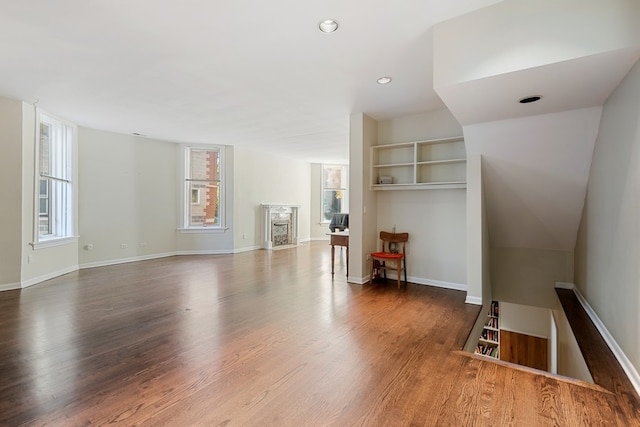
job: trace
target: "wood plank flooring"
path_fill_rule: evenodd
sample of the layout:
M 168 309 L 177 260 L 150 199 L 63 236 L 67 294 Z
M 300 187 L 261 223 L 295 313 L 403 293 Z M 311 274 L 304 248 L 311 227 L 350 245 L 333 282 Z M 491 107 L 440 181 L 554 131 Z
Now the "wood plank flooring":
M 459 353 L 479 312 L 479 307 L 465 304 L 465 293 L 412 284 L 399 291 L 392 283 L 361 286 L 345 283 L 343 255 L 336 263 L 335 280 L 331 279 L 330 247 L 322 241 L 290 249 L 215 256 L 184 256 L 83 270 L 24 290 L 0 292 L 0 426 L 40 425 L 55 426 L 113 425 L 186 426 L 534 426 L 639 425 L 635 402 L 620 404 L 618 395 L 558 378 L 517 369 Z
M 548 339 L 506 330 L 500 330 L 500 359 L 504 361 L 521 365 L 545 371 L 548 371 Z

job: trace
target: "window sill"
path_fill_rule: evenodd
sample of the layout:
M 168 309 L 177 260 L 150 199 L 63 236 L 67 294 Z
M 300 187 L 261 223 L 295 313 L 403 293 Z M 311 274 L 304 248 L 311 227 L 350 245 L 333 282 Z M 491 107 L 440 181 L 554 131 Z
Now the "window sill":
M 47 248 L 66 245 L 71 244 L 77 244 L 78 240 L 78 236 L 74 236 L 70 237 L 58 238 L 53 238 L 30 243 L 34 250 L 42 249 Z
M 226 227 L 192 227 L 188 228 L 178 228 L 178 232 L 188 234 L 193 233 L 223 233 L 225 232 L 230 228 Z

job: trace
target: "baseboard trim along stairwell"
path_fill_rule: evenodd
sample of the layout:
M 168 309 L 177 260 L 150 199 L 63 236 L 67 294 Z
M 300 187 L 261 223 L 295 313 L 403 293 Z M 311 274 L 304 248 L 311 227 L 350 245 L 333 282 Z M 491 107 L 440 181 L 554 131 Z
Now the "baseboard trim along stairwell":
M 599 317 L 579 290 L 573 283 L 561 282 L 556 282 L 554 287 L 559 288 L 572 290 L 587 314 L 594 324 L 596 328 L 600 333 L 624 371 L 637 393 L 640 395 L 640 375 L 607 328 Z

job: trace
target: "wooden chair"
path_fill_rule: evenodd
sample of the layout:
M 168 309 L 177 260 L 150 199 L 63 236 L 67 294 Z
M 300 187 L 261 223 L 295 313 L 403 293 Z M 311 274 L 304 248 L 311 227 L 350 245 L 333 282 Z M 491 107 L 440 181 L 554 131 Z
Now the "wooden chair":
M 383 275 L 386 280 L 386 270 L 395 270 L 397 273 L 397 278 L 398 288 L 400 288 L 401 278 L 402 273 L 404 270 L 404 281 L 406 287 L 407 279 L 406 268 L 405 245 L 409 238 L 409 233 L 392 233 L 380 231 L 380 239 L 382 242 L 382 251 L 371 253 L 371 281 L 373 281 L 375 273 L 379 276 Z

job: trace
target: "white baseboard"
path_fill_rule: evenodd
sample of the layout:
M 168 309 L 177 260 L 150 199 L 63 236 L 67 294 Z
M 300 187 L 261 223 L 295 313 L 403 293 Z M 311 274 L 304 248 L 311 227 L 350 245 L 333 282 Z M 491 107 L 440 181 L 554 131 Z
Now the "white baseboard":
M 636 391 L 640 396 L 640 376 L 638 372 L 599 317 L 575 285 L 572 283 L 556 282 L 556 287 L 573 290 L 574 293 L 588 315 L 596 327 L 611 350 L 623 369 Z M 558 286 L 558 283 L 562 283 L 564 285 L 570 285 L 570 288 Z
M 117 259 L 108 260 L 86 263 L 80 264 L 80 269 L 83 269 L 99 267 L 114 265 L 127 263 L 154 259 L 163 258 L 176 255 L 176 253 L 173 252 L 169 253 L 164 253 L 154 254 L 142 256 L 132 257 Z
M 448 289 L 455 290 L 463 291 L 467 291 L 467 285 L 451 282 L 442 281 L 433 279 L 427 279 L 419 277 L 411 276 L 407 276 L 407 282 L 417 284 L 431 286 Z M 393 277 L 388 277 L 388 280 L 396 280 L 397 275 L 396 277 L 394 273 Z M 364 283 L 369 282 L 369 274 L 363 279 L 366 279 Z M 477 303 L 481 305 L 481 301 Z M 472 304 L 476 304 L 475 302 Z
M 25 288 L 80 269 L 84 269 L 114 265 L 169 257 L 181 255 L 213 255 L 237 253 L 260 249 L 259 245 L 254 247 L 237 249 L 233 252 L 216 250 L 194 251 L 183 251 L 171 252 L 124 258 L 85 263 L 54 272 L 25 281 L 21 283 L 15 283 L 0 285 L 0 291 L 11 290 Z
M 466 304 L 480 305 L 481 306 L 483 305 L 482 298 L 480 297 L 471 296 L 467 295 L 465 301 Z
M 431 279 L 428 279 L 411 276 L 408 276 L 408 280 L 409 282 L 418 284 L 438 287 L 448 289 L 464 291 L 467 291 L 467 284 L 461 284 Z
M 53 272 L 51 272 L 41 276 L 24 281 L 22 281 L 21 286 L 22 288 L 26 288 L 51 279 L 79 270 L 79 265 L 69 267 Z
M 19 282 L 17 282 L 15 283 L 0 284 L 0 292 L 3 291 L 14 290 L 22 288 Z
M 232 253 L 234 254 L 248 252 L 262 249 L 261 246 L 250 246 L 252 247 L 238 248 L 233 250 Z
M 232 254 L 234 250 L 192 250 L 190 251 L 177 251 L 172 254 L 173 255 L 179 256 L 198 255 L 225 255 Z
M 124 258 L 86 263 L 80 264 L 80 269 L 93 268 L 128 263 L 175 256 L 202 255 L 225 255 L 246 252 L 262 249 L 260 246 L 251 246 L 253 247 L 242 248 L 231 250 L 202 250 L 180 251 L 152 254 L 148 255 Z
M 575 285 L 573 283 L 567 282 L 562 282 L 556 281 L 555 284 L 555 288 L 563 289 L 574 290 L 575 289 Z
M 369 282 L 369 275 L 362 277 L 347 276 L 347 282 L 356 284 L 363 285 Z

